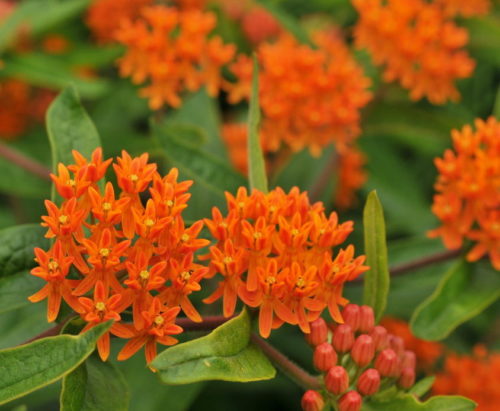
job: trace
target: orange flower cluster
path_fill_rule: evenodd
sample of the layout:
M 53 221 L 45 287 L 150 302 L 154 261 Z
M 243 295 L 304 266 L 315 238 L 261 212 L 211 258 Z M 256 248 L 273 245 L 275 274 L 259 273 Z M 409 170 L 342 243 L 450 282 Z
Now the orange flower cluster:
M 88 10 L 85 21 L 87 25 L 98 42 L 102 44 L 114 42 L 114 34 L 120 27 L 123 21 L 136 19 L 140 14 L 141 9 L 152 4 L 155 0 L 94 0 Z
M 181 105 L 180 93 L 186 90 L 195 91 L 205 84 L 209 96 L 217 96 L 221 85 L 221 68 L 232 59 L 235 51 L 235 45 L 225 45 L 219 36 L 207 37 L 216 25 L 216 16 L 212 13 L 194 9 L 180 10 L 163 6 L 153 6 L 142 9 L 141 19 L 124 23 L 116 34 L 116 39 L 128 48 L 126 54 L 118 60 L 121 76 L 130 76 L 134 84 L 142 84 L 146 81 L 150 83 L 141 89 L 141 96 L 148 98 L 151 109 L 160 109 L 165 103 L 175 108 Z
M 363 168 L 366 162 L 366 159 L 363 153 L 354 146 L 347 146 L 338 155 L 338 168 L 337 176 L 338 180 L 334 198 L 334 204 L 341 209 L 347 209 L 356 201 L 355 193 L 365 182 L 367 178 L 366 172 Z
M 34 303 L 48 298 L 47 316 L 49 323 L 57 318 L 62 298 L 87 322 L 83 331 L 110 319 L 116 320 L 110 331 L 117 336 L 130 339 L 118 355 L 119 361 L 128 358 L 144 345 L 148 364 L 156 355 L 156 343 L 171 345 L 178 341 L 171 336 L 183 330 L 173 322 L 181 309 L 192 321 L 201 321 L 201 317 L 189 300 L 189 294 L 200 289 L 199 282 L 208 270 L 194 262 L 194 252 L 208 245 L 209 241 L 197 238 L 204 222 L 199 221 L 186 228 L 181 213 L 187 206 L 191 181 L 177 182 L 178 171 L 173 168 L 164 178 L 159 174 L 154 163 L 149 164 L 147 153 L 133 159 L 124 151 L 113 166 L 120 191 L 119 196 L 109 181 L 104 188 L 100 184 L 112 160 L 102 160 L 102 149 L 96 149 L 89 161 L 74 150 L 75 165 L 58 164 L 58 175 L 52 175 L 57 191 L 64 200 L 60 206 L 46 200 L 48 216 L 42 217 L 42 226 L 47 227 L 46 237 L 55 240 L 50 250 L 35 249 L 37 265 L 31 273 L 48 282 L 40 291 L 28 298 Z M 107 332 L 97 343 L 99 354 L 104 361 L 109 356 L 110 336 Z M 131 307 L 133 323 L 123 322 L 124 310 Z M 144 203 L 140 200 L 145 196 L 150 198 Z
M 448 394 L 461 395 L 470 398 L 479 404 L 475 411 L 497 411 L 500 407 L 500 393 L 498 389 L 498 382 L 500 378 L 500 353 L 487 353 L 486 349 L 480 345 L 474 348 L 474 355 L 470 356 L 454 354 L 447 356 L 443 372 L 436 375 L 436 379 L 432 389 L 435 394 Z
M 434 197 L 432 211 L 440 219 L 442 226 L 428 233 L 432 237 L 441 236 L 447 248 L 452 249 L 458 249 L 462 244 L 463 238 L 470 239 L 476 243 L 467 255 L 468 261 L 476 261 L 488 253 L 495 269 L 500 270 L 500 124 L 495 118 L 491 117 L 485 121 L 479 119 L 475 120 L 476 132 L 468 124 L 461 130 L 452 130 L 453 149 L 445 150 L 443 158 L 436 158 L 435 163 L 439 173 L 435 186 L 437 193 Z
M 247 176 L 248 165 L 247 154 L 247 125 L 244 123 L 227 123 L 223 125 L 221 132 L 222 138 L 226 145 L 231 162 L 237 170 Z
M 402 338 L 404 344 L 407 348 L 415 353 L 417 359 L 417 363 L 420 368 L 426 370 L 432 369 L 435 366 L 437 359 L 443 355 L 444 347 L 442 344 L 435 342 L 425 341 L 414 336 L 411 331 L 407 322 L 393 317 L 385 317 L 380 324 L 386 328 L 388 332 Z
M 322 147 L 333 142 L 342 145 L 353 140 L 359 133 L 359 111 L 370 99 L 370 94 L 367 90 L 371 81 L 365 76 L 350 54 L 348 48 L 335 32 L 319 32 L 314 35 L 314 42 L 320 47 L 316 50 L 306 45 L 300 45 L 290 34 L 284 34 L 274 43 L 261 43 L 257 52 L 260 65 L 259 82 L 260 87 L 259 95 L 263 118 L 261 128 L 261 140 L 265 151 L 277 151 L 283 142 L 296 151 L 308 146 L 314 154 L 319 153 Z M 238 81 L 234 84 L 227 86 L 229 94 L 228 99 L 231 104 L 250 97 L 252 73 L 252 60 L 248 57 L 241 54 L 231 68 Z
M 454 84 L 455 80 L 469 77 L 474 69 L 474 62 L 462 48 L 468 43 L 468 34 L 466 30 L 457 26 L 453 21 L 449 19 L 441 6 L 435 3 L 429 3 L 423 0 L 351 0 L 360 16 L 354 32 L 357 46 L 367 48 L 376 64 L 385 66 L 383 77 L 386 82 L 399 81 L 402 86 L 410 91 L 410 98 L 415 101 L 425 97 L 432 103 L 441 104 L 449 100 L 456 101 L 459 97 L 459 93 Z
M 298 324 L 303 332 L 310 333 L 309 322 L 315 320 L 327 306 L 331 316 L 337 322 L 343 322 L 338 306 L 347 304 L 347 300 L 342 295 L 344 282 L 353 280 L 369 268 L 363 265 L 365 256 L 354 257 L 354 248 L 351 244 L 334 255 L 331 248 L 342 244 L 353 229 L 352 221 L 339 224 L 336 212 L 326 217 L 322 203 L 310 204 L 307 193 L 294 188 L 287 194 L 279 187 L 267 194 L 254 190 L 249 196 L 245 188 L 239 188 L 236 197 L 226 192 L 228 214 L 224 217 L 217 207 L 212 209 L 212 219 L 205 219 L 205 223 L 217 241 L 205 258 L 210 260 L 209 277 L 219 273 L 223 277 L 214 293 L 204 300 L 207 304 L 223 298 L 223 314 L 227 317 L 233 315 L 238 297 L 250 307 L 259 307 L 259 330 L 261 335 L 267 338 L 273 328 L 277 328 L 284 323 Z
M 491 4 L 490 0 L 436 0 L 437 4 L 438 4 L 443 8 L 446 15 L 452 16 L 461 15 L 465 17 L 470 17 L 478 15 L 483 15 L 487 14 L 490 10 Z

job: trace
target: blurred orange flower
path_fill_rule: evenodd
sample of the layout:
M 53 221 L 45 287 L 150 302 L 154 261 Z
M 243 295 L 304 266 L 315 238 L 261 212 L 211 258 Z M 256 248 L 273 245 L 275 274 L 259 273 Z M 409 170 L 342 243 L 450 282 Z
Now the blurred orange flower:
M 337 184 L 334 196 L 334 204 L 341 209 L 345 209 L 351 207 L 356 200 L 355 193 L 365 182 L 367 178 L 366 172 L 363 168 L 366 162 L 366 156 L 355 146 L 347 146 L 342 151 L 338 153 L 338 161 Z
M 440 5 L 444 10 L 446 15 L 452 16 L 461 15 L 465 17 L 470 17 L 478 15 L 483 15 L 487 14 L 490 10 L 491 6 L 491 0 L 436 0 L 436 3 Z
M 247 125 L 244 123 L 225 123 L 222 128 L 221 133 L 224 142 L 225 142 L 231 162 L 237 170 L 246 175 L 248 166 L 247 161 Z

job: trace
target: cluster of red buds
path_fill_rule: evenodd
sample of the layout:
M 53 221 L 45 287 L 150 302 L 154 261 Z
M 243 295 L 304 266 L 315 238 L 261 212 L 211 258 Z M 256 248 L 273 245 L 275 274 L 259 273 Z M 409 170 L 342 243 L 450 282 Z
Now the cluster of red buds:
M 305 336 L 308 343 L 314 347 L 313 362 L 316 369 L 321 372 L 324 389 L 320 391 L 309 390 L 303 395 L 301 404 L 304 411 L 321 411 L 327 402 L 336 404 L 339 411 L 360 411 L 364 397 L 371 396 L 396 384 L 401 389 L 406 390 L 413 386 L 415 379 L 416 358 L 414 352 L 405 350 L 404 343 L 400 337 L 388 333 L 384 327 L 376 324 L 372 307 L 349 304 L 343 310 L 344 324 L 328 326 L 322 317 L 311 323 L 311 333 Z

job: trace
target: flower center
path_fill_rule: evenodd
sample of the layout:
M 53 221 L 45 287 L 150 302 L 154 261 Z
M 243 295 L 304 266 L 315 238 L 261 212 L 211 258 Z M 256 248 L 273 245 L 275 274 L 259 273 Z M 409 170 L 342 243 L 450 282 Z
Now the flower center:
M 50 260 L 50 262 L 48 264 L 49 271 L 56 271 L 59 267 L 59 266 L 58 262 L 54 260 Z
M 262 238 L 262 233 L 260 232 L 255 232 L 253 235 L 253 236 L 255 239 L 259 239 Z
M 143 271 L 140 271 L 139 275 L 142 280 L 146 280 L 148 279 L 150 275 L 149 271 L 145 270 L 141 270 Z
M 296 287 L 301 288 L 303 288 L 305 285 L 305 279 L 304 281 L 303 277 L 298 277 L 297 281 L 296 282 Z
M 72 187 L 75 187 L 76 185 L 76 184 L 75 180 L 71 179 L 68 181 L 68 185 Z
M 293 236 L 297 236 L 299 234 L 299 230 L 297 229 L 293 229 L 292 228 L 291 233 Z
M 172 200 L 168 200 L 166 203 L 166 204 L 168 207 L 172 207 L 174 204 Z
M 227 256 L 226 258 L 225 256 L 223 260 L 224 264 L 228 264 L 233 262 L 233 261 L 232 257 Z
M 139 178 L 138 177 L 136 174 L 132 174 L 131 176 L 130 174 L 130 180 L 133 182 L 137 182 Z
M 191 275 L 192 274 L 188 271 L 183 271 L 180 275 L 181 279 L 185 281 L 188 281 L 190 279 Z
M 181 236 L 181 241 L 186 242 L 190 239 L 189 235 L 185 233 Z
M 104 302 L 96 302 L 95 305 L 95 309 L 98 311 L 102 312 L 106 310 L 106 306 Z
M 64 215 L 60 215 L 62 216 L 59 216 L 58 220 L 60 224 L 66 224 L 68 220 L 68 216 Z
M 268 276 L 266 280 L 268 284 L 272 285 L 276 283 L 276 278 L 273 276 Z
M 149 218 L 145 220 L 144 223 L 147 227 L 152 227 L 154 224 L 154 220 L 153 220 Z
M 164 322 L 164 318 L 160 315 L 159 315 L 155 317 L 154 321 L 155 325 L 159 326 L 163 324 Z
M 107 202 L 104 202 L 102 205 L 102 207 L 104 211 L 108 211 L 110 210 L 112 206 L 111 207 L 111 203 Z
M 102 248 L 99 250 L 99 254 L 103 257 L 105 258 L 109 256 L 110 252 L 111 251 L 107 248 Z

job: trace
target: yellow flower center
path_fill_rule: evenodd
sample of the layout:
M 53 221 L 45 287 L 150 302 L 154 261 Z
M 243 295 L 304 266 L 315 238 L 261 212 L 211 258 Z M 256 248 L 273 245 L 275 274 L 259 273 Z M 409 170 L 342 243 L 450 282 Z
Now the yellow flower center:
M 154 224 L 154 220 L 153 220 L 149 218 L 145 220 L 144 223 L 147 227 L 152 227 Z
M 291 233 L 293 236 L 297 236 L 299 234 L 299 230 L 297 229 L 293 229 L 292 228 Z
M 172 200 L 168 200 L 166 203 L 166 204 L 168 207 L 172 207 L 174 204 Z
M 137 182 L 139 178 L 138 177 L 136 174 L 132 174 L 131 176 L 130 174 L 130 180 L 133 182 Z
M 50 260 L 49 264 L 48 262 L 48 267 L 49 271 L 56 271 L 59 267 L 59 266 L 58 262 L 54 260 Z
M 106 310 L 106 306 L 104 302 L 96 302 L 95 305 L 95 309 L 98 311 L 102 312 Z
M 142 280 L 146 280 L 148 279 L 150 275 L 149 271 L 145 270 L 142 270 L 139 274 L 139 275 Z
M 296 287 L 301 288 L 303 288 L 305 285 L 305 280 L 301 277 L 299 277 L 296 282 Z
M 186 242 L 190 239 L 189 235 L 185 233 L 181 236 L 181 241 Z
M 272 285 L 276 283 L 276 278 L 273 276 L 268 276 L 266 280 L 268 284 Z
M 68 181 L 68 185 L 72 187 L 75 187 L 76 185 L 76 184 L 75 180 L 71 179 Z
M 180 273 L 180 276 L 182 280 L 187 281 L 190 279 L 191 275 L 192 274 L 188 271 L 182 271 L 184 272 Z
M 102 208 L 104 211 L 108 211 L 111 210 L 112 206 L 111 203 L 107 202 L 105 202 L 102 204 Z
M 253 236 L 255 239 L 259 239 L 262 238 L 262 233 L 260 232 L 255 232 L 253 235 Z
M 245 205 L 245 203 L 243 202 L 239 202 L 238 205 L 239 208 L 243 208 Z
M 159 326 L 163 324 L 164 322 L 164 318 L 160 315 L 159 315 L 155 317 L 154 322 L 157 326 Z
M 107 248 L 102 248 L 99 250 L 99 254 L 103 257 L 104 257 L 104 258 L 109 256 L 110 252 L 111 251 Z
M 64 215 L 60 215 L 62 216 L 59 216 L 58 220 L 60 224 L 66 224 L 68 220 L 68 216 Z
M 232 257 L 227 256 L 226 258 L 225 256 L 223 260 L 224 264 L 228 264 L 233 262 L 233 261 Z
M 223 222 L 219 224 L 220 227 L 227 228 L 228 226 L 229 225 L 225 222 Z

